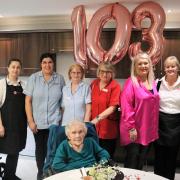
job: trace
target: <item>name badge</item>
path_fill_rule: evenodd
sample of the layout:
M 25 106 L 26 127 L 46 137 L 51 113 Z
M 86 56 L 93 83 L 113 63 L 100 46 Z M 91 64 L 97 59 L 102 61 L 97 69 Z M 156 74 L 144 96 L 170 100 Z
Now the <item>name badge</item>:
M 71 98 L 72 97 L 66 96 L 65 95 L 65 99 L 70 100 Z

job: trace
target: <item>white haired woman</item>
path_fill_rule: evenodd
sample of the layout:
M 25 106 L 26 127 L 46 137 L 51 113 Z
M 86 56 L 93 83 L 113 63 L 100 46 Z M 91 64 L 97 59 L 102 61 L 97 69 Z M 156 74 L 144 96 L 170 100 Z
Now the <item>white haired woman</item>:
M 95 164 L 96 163 L 103 161 L 107 161 L 110 157 L 107 151 L 101 148 L 96 142 L 96 141 L 91 138 L 85 138 L 87 132 L 87 128 L 83 122 L 77 120 L 73 120 L 67 124 L 65 128 L 65 132 L 67 137 L 67 139 L 62 142 L 58 147 L 53 162 L 52 167 L 55 172 L 60 172 L 83 167 L 89 167 Z
M 180 77 L 179 73 L 180 69 L 180 64 L 178 59 L 174 56 L 169 56 L 164 62 L 164 67 L 165 75 L 159 82 L 160 107 L 159 122 L 159 138 L 158 140 L 155 144 L 155 156 L 154 173 L 167 178 L 173 180 L 175 176 L 177 155 L 179 150 L 180 142 Z
M 120 123 L 120 137 L 121 145 L 125 146 L 126 152 L 126 156 L 124 166 L 130 168 L 138 169 L 142 169 L 149 145 L 158 138 L 158 127 L 159 97 L 158 93 L 156 89 L 156 84 L 154 80 L 154 76 L 152 64 L 150 57 L 145 53 L 140 53 L 132 60 L 131 71 L 131 77 L 126 80 L 123 91 L 121 95 L 121 109 L 122 111 Z

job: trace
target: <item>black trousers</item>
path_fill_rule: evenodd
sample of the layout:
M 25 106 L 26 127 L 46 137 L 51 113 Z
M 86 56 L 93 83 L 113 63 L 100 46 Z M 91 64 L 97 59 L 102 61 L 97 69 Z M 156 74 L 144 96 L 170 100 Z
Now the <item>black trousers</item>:
M 107 150 L 111 157 L 111 159 L 113 159 L 114 151 L 115 153 L 116 143 L 116 139 L 99 139 L 99 145 L 106 150 Z
M 176 166 L 176 161 L 179 148 L 179 146 L 162 146 L 156 143 L 154 144 L 155 150 L 155 156 L 154 169 L 154 173 L 158 175 L 162 176 L 171 180 L 174 180 L 175 176 Z
M 17 166 L 18 158 L 19 154 L 12 155 L 8 154 L 6 158 L 5 172 L 4 179 L 7 180 L 15 180 L 16 178 L 16 174 L 15 176 Z
M 41 177 L 43 173 L 43 168 L 45 159 L 47 152 L 47 143 L 48 139 L 49 131 L 48 129 L 38 129 L 38 131 L 35 135 L 34 133 L 35 143 L 35 152 L 36 160 L 38 171 L 37 179 L 41 179 Z
M 144 146 L 140 144 L 132 143 L 130 144 L 126 146 L 125 145 L 126 152 L 126 156 L 125 160 L 124 167 L 129 168 L 142 170 L 143 168 L 144 163 L 147 156 L 148 151 L 150 146 Z

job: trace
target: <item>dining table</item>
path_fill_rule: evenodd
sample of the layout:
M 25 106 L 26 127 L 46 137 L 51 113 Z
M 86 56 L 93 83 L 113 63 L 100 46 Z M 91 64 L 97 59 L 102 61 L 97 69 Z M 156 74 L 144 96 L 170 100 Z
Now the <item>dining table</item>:
M 165 178 L 157 175 L 152 172 L 150 172 L 139 170 L 127 168 L 119 167 L 120 171 L 122 171 L 124 175 L 124 179 L 122 180 L 169 180 Z M 75 169 L 73 170 L 66 171 L 64 172 L 58 173 L 49 177 L 43 180 L 81 180 L 83 179 L 81 169 Z M 88 168 L 85 169 L 88 170 Z

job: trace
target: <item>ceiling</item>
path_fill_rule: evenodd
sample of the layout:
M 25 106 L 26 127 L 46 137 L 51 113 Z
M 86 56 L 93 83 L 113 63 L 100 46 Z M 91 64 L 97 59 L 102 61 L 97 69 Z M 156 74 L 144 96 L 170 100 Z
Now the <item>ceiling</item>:
M 87 23 L 91 17 L 96 11 L 96 10 L 105 5 L 112 3 L 118 2 L 128 8 L 130 12 L 141 3 L 147 0 L 118 0 L 120 1 L 114 0 L 0 0 L 0 31 L 15 31 L 26 30 L 49 29 L 72 29 L 71 18 L 70 18 L 73 8 L 79 5 L 84 5 L 87 19 Z M 153 0 L 161 5 L 164 10 L 166 14 L 166 28 L 180 28 L 180 0 Z
M 135 8 L 135 7 L 141 3 L 147 1 L 145 0 L 118 0 L 120 1 L 114 0 L 63 0 L 11 0 L 0 0 L 1 5 L 0 6 L 0 15 L 4 17 L 24 16 L 55 15 L 64 15 L 71 14 L 72 11 L 75 6 L 80 5 L 84 5 L 87 12 L 87 13 L 91 13 L 96 11 L 95 10 L 109 3 L 119 2 L 129 9 L 130 11 Z M 158 2 L 164 9 L 166 12 L 171 11 L 171 14 L 172 13 L 180 11 L 180 1 L 178 0 L 153 0 L 154 2 Z

